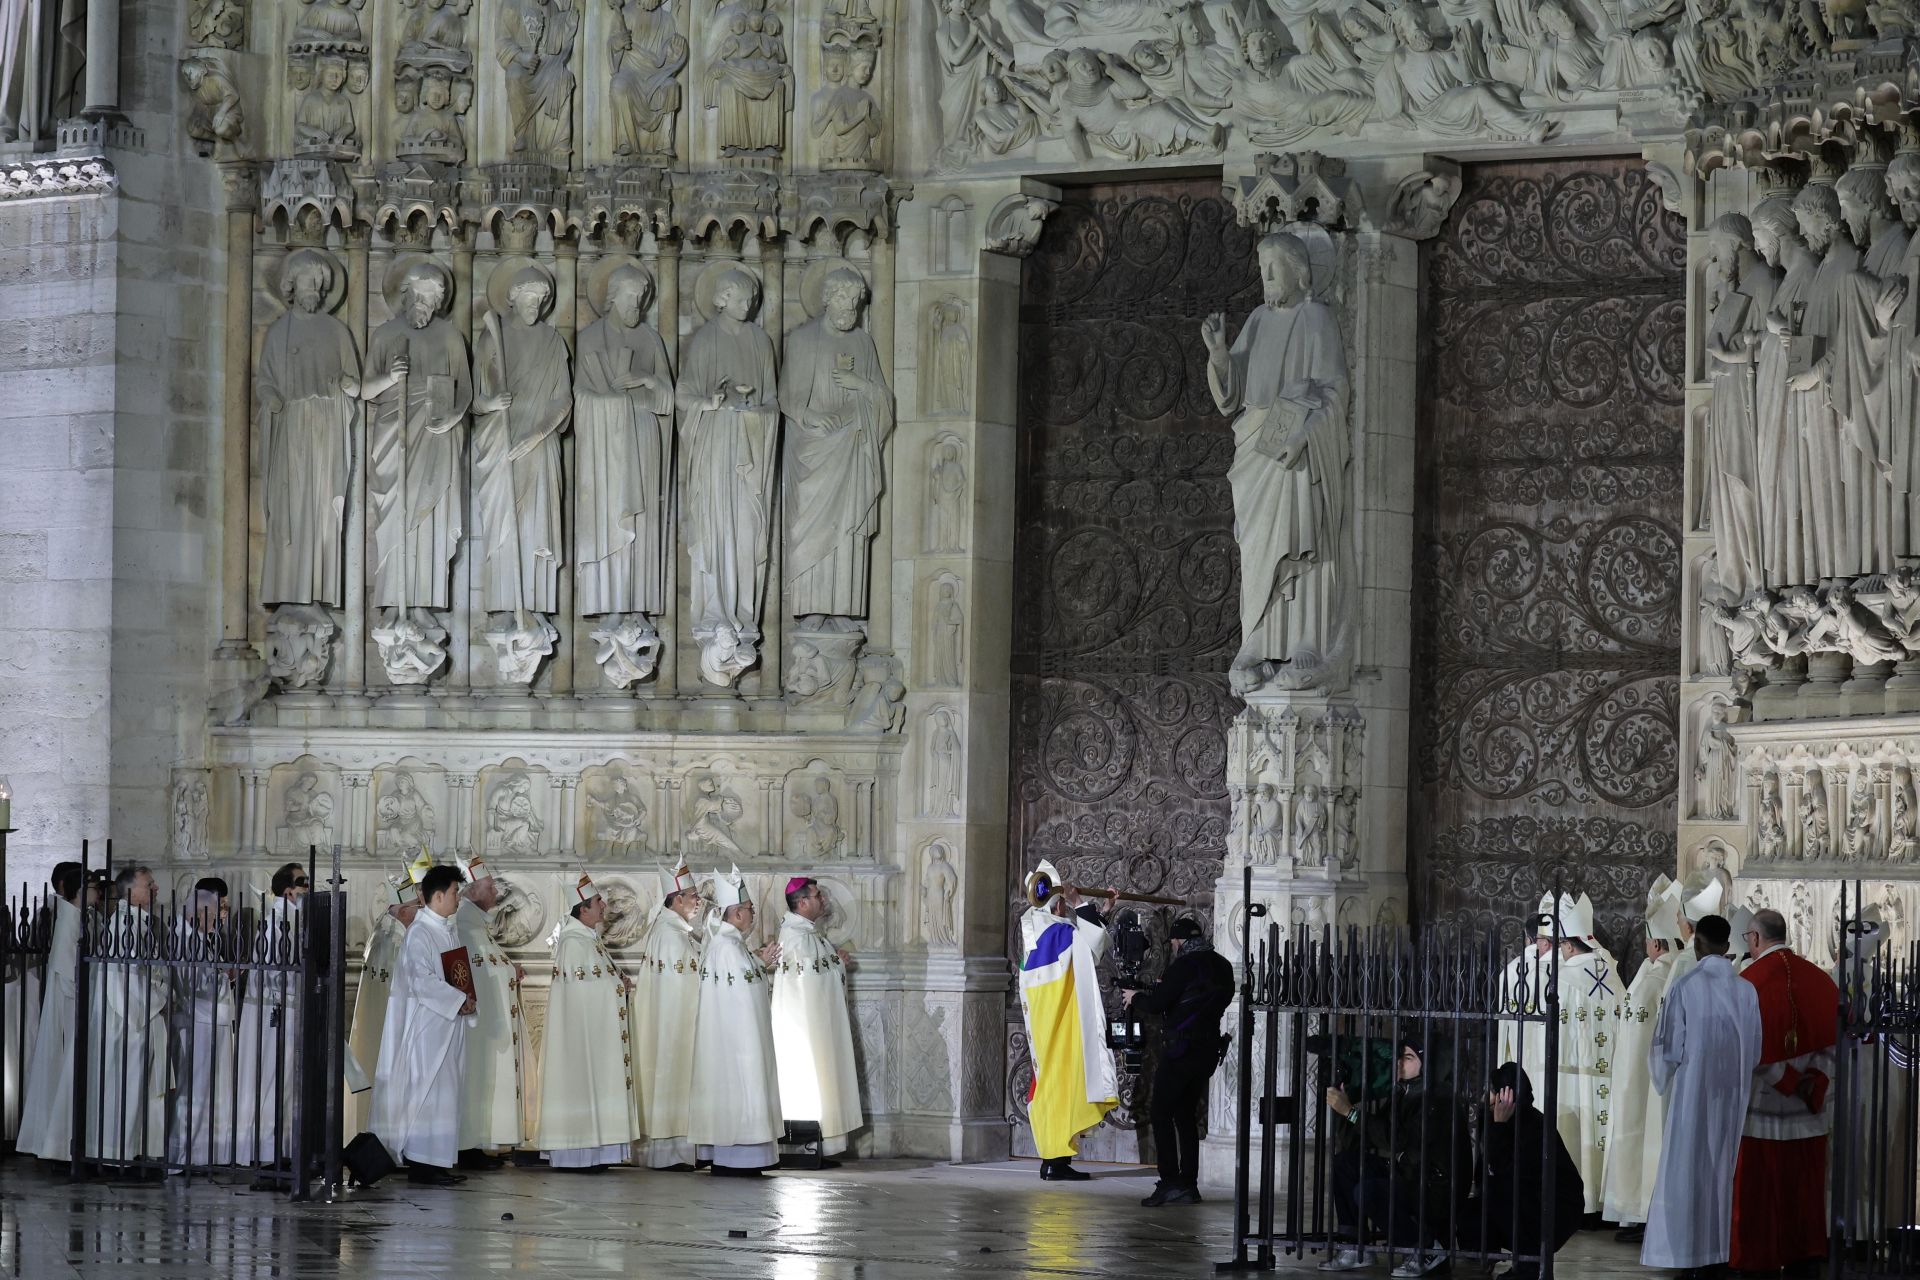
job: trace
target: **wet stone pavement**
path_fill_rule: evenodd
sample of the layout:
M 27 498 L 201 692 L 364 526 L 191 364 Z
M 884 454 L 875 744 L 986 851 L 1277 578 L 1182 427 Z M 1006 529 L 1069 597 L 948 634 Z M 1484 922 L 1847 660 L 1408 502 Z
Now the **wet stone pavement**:
M 1110 1172 L 1082 1185 L 1042 1184 L 1034 1164 L 964 1167 L 901 1161 L 854 1162 L 835 1172 L 784 1172 L 755 1181 L 633 1171 L 591 1176 L 507 1168 L 450 1190 L 415 1188 L 396 1178 L 332 1204 L 304 1205 L 228 1183 L 68 1184 L 21 1160 L 0 1161 L 0 1274 L 31 1280 L 201 1280 L 208 1277 L 308 1280 L 659 1277 L 686 1280 L 922 1280 L 937 1277 L 1098 1277 L 1108 1280 L 1162 1280 L 1213 1275 L 1213 1262 L 1230 1256 L 1231 1198 L 1217 1195 L 1201 1206 L 1145 1211 L 1136 1202 L 1153 1187 L 1147 1171 Z M 1644 1276 L 1632 1252 L 1602 1234 L 1584 1234 L 1561 1253 L 1558 1274 L 1569 1279 Z M 1281 1271 L 1311 1273 L 1316 1256 L 1281 1260 Z M 1361 1276 L 1386 1277 L 1382 1265 Z

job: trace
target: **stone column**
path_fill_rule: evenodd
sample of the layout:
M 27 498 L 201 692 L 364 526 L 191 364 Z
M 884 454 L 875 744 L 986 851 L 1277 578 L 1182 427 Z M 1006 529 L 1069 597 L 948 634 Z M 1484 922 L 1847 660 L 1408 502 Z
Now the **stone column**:
M 358 709 L 372 705 L 366 694 L 366 662 L 368 639 L 366 604 L 367 415 L 364 408 L 355 415 L 351 443 L 353 466 L 346 517 L 344 565 L 345 621 L 343 637 L 335 652 L 344 658 L 338 684 L 344 688 L 339 705 Z M 361 359 L 364 376 L 369 328 L 368 307 L 371 229 L 356 221 L 347 228 L 348 282 L 343 314 Z
M 120 0 L 89 0 L 86 11 L 86 52 L 84 72 L 84 101 L 83 116 L 90 120 L 117 119 L 122 115 L 119 108 Z
M 220 166 L 226 199 L 226 271 L 223 328 L 220 609 L 221 639 L 215 657 L 231 661 L 256 660 L 259 655 L 247 638 L 250 594 L 249 550 L 251 390 L 250 381 L 252 325 L 254 219 L 259 185 L 254 168 L 245 162 L 231 162 Z
M 1315 295 L 1339 312 L 1348 341 L 1350 481 L 1343 567 L 1350 575 L 1346 622 L 1353 639 L 1351 677 L 1326 687 L 1291 690 L 1268 685 L 1249 692 L 1229 737 L 1227 779 L 1236 809 L 1214 907 L 1215 945 L 1238 965 L 1277 922 L 1283 938 L 1299 930 L 1405 920 L 1407 777 L 1410 719 L 1414 458 L 1417 393 L 1419 254 L 1413 236 L 1437 232 L 1438 227 L 1370 229 L 1368 190 L 1392 191 L 1407 170 L 1350 177 L 1340 163 L 1307 154 L 1255 157 L 1251 173 L 1228 175 L 1241 221 L 1264 232 L 1286 231 L 1331 247 L 1337 266 L 1315 285 Z M 1201 1180 L 1213 1185 L 1230 1183 L 1234 1172 L 1236 1055 L 1214 1080 Z M 1253 867 L 1253 898 L 1267 910 L 1247 937 L 1242 873 Z
M 663 596 L 668 615 L 656 621 L 656 628 L 666 648 L 657 661 L 653 689 L 659 698 L 673 698 L 680 692 L 678 651 L 681 646 L 680 583 L 686 580 L 688 571 L 684 539 L 679 525 L 679 510 L 682 496 L 677 478 L 670 473 L 668 481 L 668 503 L 663 534 L 668 541 Z M 679 370 L 680 261 L 681 245 L 678 234 L 667 232 L 657 238 L 657 328 L 665 347 L 670 369 Z M 665 426 L 671 432 L 678 417 L 671 416 Z M 677 448 L 668 452 L 670 457 L 678 458 Z

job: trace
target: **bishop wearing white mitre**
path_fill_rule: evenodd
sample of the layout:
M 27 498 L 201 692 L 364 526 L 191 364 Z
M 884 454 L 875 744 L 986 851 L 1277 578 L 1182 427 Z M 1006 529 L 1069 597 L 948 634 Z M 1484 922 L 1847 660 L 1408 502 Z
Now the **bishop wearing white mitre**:
M 692 1170 L 696 1163 L 696 1151 L 690 1137 L 696 1015 L 701 988 L 700 969 L 703 934 L 700 925 L 707 907 L 683 859 L 666 879 L 671 886 L 645 937 L 635 998 L 635 1081 L 647 1143 L 646 1164 L 653 1169 Z
M 1614 959 L 1593 935 L 1593 905 L 1587 894 L 1576 900 L 1563 893 L 1557 908 L 1560 942 L 1559 987 L 1560 1042 L 1558 1064 L 1557 1127 L 1582 1176 L 1586 1213 L 1596 1213 L 1600 1209 L 1604 1180 L 1604 1163 L 1611 1117 L 1609 1080 L 1622 987 Z M 1542 916 L 1556 911 L 1551 894 L 1541 901 Z
M 420 908 L 417 879 L 432 866 L 431 856 L 423 853 L 420 860 L 397 876 L 382 879 L 385 907 L 367 941 L 356 991 L 348 1047 L 349 1058 L 364 1073 L 377 1067 L 384 1025 L 400 950 L 406 933 Z M 346 1108 L 346 1132 L 349 1137 L 369 1127 L 377 1091 L 370 1088 L 350 1095 Z
M 448 981 L 442 957 L 461 948 L 454 921 L 463 878 L 456 867 L 436 865 L 424 874 L 419 885 L 423 908 L 405 935 L 395 972 L 377 1067 L 372 1130 L 394 1159 L 409 1165 L 409 1180 L 442 1187 L 462 1180 L 450 1172 L 458 1156 L 457 1138 L 466 1040 L 475 1012 L 475 1001 Z
M 1623 996 L 1611 1069 L 1610 1091 L 1611 1125 L 1605 1160 L 1602 1216 L 1622 1226 L 1615 1238 L 1630 1243 L 1642 1240 L 1658 1164 L 1664 1126 L 1664 1098 L 1651 1087 L 1648 1056 L 1681 934 L 1681 887 L 1662 874 L 1648 890 L 1644 937 L 1645 959 Z
M 463 1073 L 458 1141 L 462 1168 L 497 1168 L 504 1160 L 491 1152 L 517 1147 L 524 1142 L 522 1116 L 527 1084 L 526 1056 L 529 1046 L 520 1001 L 522 972 L 495 941 L 491 932 L 492 915 L 500 894 L 489 866 L 477 855 L 459 863 L 467 881 L 454 921 L 460 944 L 468 949 L 476 991 L 476 1016 L 468 1037 Z
M 784 1121 L 811 1121 L 820 1124 L 822 1156 L 846 1150 L 849 1134 L 864 1124 L 846 991 L 846 955 L 820 929 L 832 910 L 823 886 L 809 877 L 793 877 L 784 890 L 788 909 L 779 934 L 780 959 L 773 978 L 772 1017 L 778 1056 L 781 1111 Z
M 621 972 L 598 934 L 607 914 L 607 901 L 589 877 L 582 875 L 574 887 L 570 915 L 556 926 L 551 938 L 554 966 L 544 1037 L 540 1111 L 536 1142 L 552 1168 L 597 1172 L 631 1157 L 631 1144 L 639 1137 L 638 1113 L 632 1088 L 628 993 L 632 982 Z
M 736 866 L 730 875 L 714 875 L 712 897 L 721 915 L 711 923 L 701 969 L 701 993 L 696 1020 L 694 1090 L 689 1132 L 700 1158 L 711 1160 L 715 1174 L 753 1176 L 778 1162 L 778 1143 L 784 1131 L 770 1005 L 770 965 L 779 962 L 779 944 L 770 942 L 757 953 L 749 950 L 746 935 L 753 929 L 755 911 Z

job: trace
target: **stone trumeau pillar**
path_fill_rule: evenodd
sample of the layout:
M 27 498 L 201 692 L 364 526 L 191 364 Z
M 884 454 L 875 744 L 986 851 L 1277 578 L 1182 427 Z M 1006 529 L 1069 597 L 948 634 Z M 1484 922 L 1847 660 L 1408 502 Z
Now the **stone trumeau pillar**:
M 1311 262 L 1311 299 L 1329 310 L 1345 357 L 1345 395 L 1321 397 L 1321 411 L 1343 420 L 1305 433 L 1308 448 L 1326 447 L 1329 457 L 1306 468 L 1314 478 L 1340 476 L 1334 503 L 1316 495 L 1316 515 L 1333 533 L 1326 568 L 1337 578 L 1331 589 L 1302 577 L 1296 597 L 1325 601 L 1325 620 L 1290 616 L 1287 639 L 1269 622 L 1260 652 L 1271 665 L 1232 676 L 1245 707 L 1229 730 L 1227 778 L 1232 808 L 1227 860 L 1216 890 L 1216 944 L 1237 966 L 1277 928 L 1281 940 L 1303 930 L 1404 924 L 1406 917 L 1406 837 L 1419 250 L 1416 241 L 1436 233 L 1458 188 L 1457 170 L 1442 162 L 1361 175 L 1315 153 L 1256 157 L 1250 172 L 1229 170 L 1227 191 L 1243 224 L 1297 239 Z M 1238 1039 L 1215 1083 L 1202 1159 L 1202 1182 L 1232 1183 Z M 1244 593 L 1262 560 L 1246 515 L 1236 511 Z M 1242 405 L 1228 397 L 1240 449 L 1262 448 Z M 1247 939 L 1242 874 L 1251 866 L 1254 902 L 1266 908 Z M 1254 344 L 1249 359 L 1274 358 L 1293 363 L 1284 348 Z M 1324 637 L 1325 652 L 1314 651 L 1302 623 Z M 1400 194 L 1416 186 L 1430 198 L 1410 201 Z M 1301 487 L 1279 489 L 1282 500 L 1299 500 Z M 1293 654 L 1291 661 L 1271 663 L 1282 646 Z

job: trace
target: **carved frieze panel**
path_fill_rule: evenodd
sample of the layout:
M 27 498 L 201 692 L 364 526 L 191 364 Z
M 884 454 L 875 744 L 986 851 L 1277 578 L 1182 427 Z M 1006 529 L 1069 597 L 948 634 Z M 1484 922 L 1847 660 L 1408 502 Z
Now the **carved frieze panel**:
M 1901 880 L 1920 879 L 1920 792 L 1916 792 L 1916 776 L 1920 776 L 1920 727 L 1910 715 L 1816 725 L 1803 724 L 1734 725 L 1728 728 L 1729 752 L 1737 755 L 1737 784 L 1744 793 L 1745 848 L 1740 874 L 1848 878 L 1882 875 Z
M 1468 166 L 1460 197 L 1430 247 L 1417 526 L 1414 768 L 1417 919 L 1487 924 L 1528 914 L 1558 873 L 1593 895 L 1607 938 L 1624 939 L 1653 874 L 1673 869 L 1681 751 L 1678 718 L 1683 579 L 1681 549 L 1684 230 L 1639 162 L 1594 161 L 1571 165 Z

